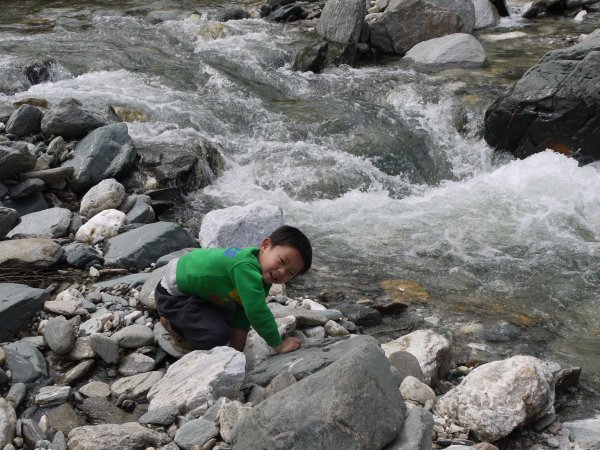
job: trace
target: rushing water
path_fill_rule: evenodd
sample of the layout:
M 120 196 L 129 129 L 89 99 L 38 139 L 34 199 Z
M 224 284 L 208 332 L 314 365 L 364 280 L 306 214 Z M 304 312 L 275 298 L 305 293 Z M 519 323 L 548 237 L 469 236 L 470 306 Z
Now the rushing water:
M 351 298 L 385 296 L 386 280 L 414 280 L 428 293 L 427 300 L 414 306 L 430 325 L 451 337 L 473 357 L 493 357 L 525 352 L 584 368 L 584 382 L 592 389 L 600 390 L 600 172 L 592 166 L 580 167 L 571 159 L 547 151 L 524 160 L 494 154 L 481 138 L 483 116 L 488 105 L 549 49 L 570 45 L 580 33 L 588 33 L 600 25 L 600 13 L 589 14 L 582 24 L 563 18 L 526 22 L 519 17 L 523 4 L 509 4 L 514 14 L 495 28 L 477 33 L 490 58 L 483 70 L 454 70 L 435 75 L 416 74 L 402 59 L 389 58 L 360 65 L 330 69 L 320 75 L 293 72 L 289 69 L 294 52 L 312 39 L 312 31 L 305 26 L 272 24 L 256 19 L 219 24 L 208 19 L 222 7 L 211 1 L 70 1 L 2 0 L 0 7 L 0 101 L 40 96 L 52 103 L 73 96 L 86 103 L 134 106 L 149 117 L 149 122 L 129 124 L 133 139 L 181 142 L 198 134 L 219 144 L 227 160 L 226 172 L 213 186 L 189 195 L 197 224 L 203 212 L 215 207 L 259 201 L 282 206 L 287 222 L 302 227 L 313 240 L 316 253 L 315 268 L 298 287 L 300 292 L 316 293 L 322 289 L 344 290 Z M 27 64 L 53 57 L 52 82 L 30 86 L 22 71 Z M 386 327 L 374 331 L 393 337 L 401 317 L 386 321 Z

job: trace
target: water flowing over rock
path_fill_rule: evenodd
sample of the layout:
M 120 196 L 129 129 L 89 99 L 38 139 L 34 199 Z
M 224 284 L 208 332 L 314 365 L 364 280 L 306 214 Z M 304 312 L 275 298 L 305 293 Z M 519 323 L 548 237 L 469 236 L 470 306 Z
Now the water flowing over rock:
M 524 158 L 532 154 L 549 148 L 568 155 L 574 155 L 582 162 L 600 159 L 600 89 L 600 30 L 596 30 L 582 42 L 569 48 L 550 51 L 515 84 L 506 95 L 499 98 L 487 109 L 485 116 L 485 139 L 489 145 L 500 151 L 507 151 L 520 158 Z
M 263 239 L 276 229 L 284 224 L 282 208 L 271 205 L 266 205 L 259 203 L 253 203 L 243 207 L 237 206 L 211 211 L 204 216 L 199 234 L 200 245 L 204 248 L 211 247 L 220 247 L 225 248 L 232 247 L 259 246 Z
M 370 338 L 368 344 L 351 349 L 330 365 L 266 399 L 242 416 L 234 432 L 233 449 L 287 448 L 301 449 L 328 448 L 359 449 L 381 449 L 400 433 L 404 420 L 405 406 L 390 370 L 388 362 L 375 340 Z M 356 404 L 362 405 L 356 410 Z
M 152 411 L 156 409 L 174 405 L 178 408 L 181 414 L 189 413 L 193 416 L 197 416 L 205 412 L 208 407 L 220 397 L 224 396 L 233 399 L 239 398 L 241 394 L 240 389 L 244 380 L 245 370 L 245 359 L 243 353 L 236 351 L 229 347 L 217 347 L 211 350 L 205 351 L 196 350 L 187 354 L 170 366 L 163 378 L 152 387 L 148 393 L 150 404 L 148 410 Z
M 327 50 L 327 59 L 335 65 L 343 64 L 352 64 L 366 13 L 366 2 L 361 0 L 328 0 L 323 9 L 316 28 L 318 34 L 329 43 Z
M 133 164 L 137 154 L 125 123 L 115 123 L 94 130 L 76 144 L 74 157 L 64 163 L 62 167 L 73 167 L 75 171 L 70 186 L 77 192 L 85 191 L 106 178 L 114 178 L 123 175 Z
M 426 72 L 434 72 L 451 68 L 474 68 L 481 67 L 484 63 L 486 59 L 486 53 L 481 44 L 474 36 L 463 33 L 458 33 L 418 43 L 407 52 L 405 58 L 413 60 L 415 69 Z
M 529 356 L 516 356 L 506 360 L 487 363 L 475 369 L 467 375 L 460 385 L 452 389 L 439 400 L 435 409 L 437 414 L 442 416 L 446 414 L 460 425 L 469 429 L 482 439 L 494 441 L 508 435 L 516 428 L 543 417 L 554 404 L 554 389 L 552 373 L 546 364 L 536 358 Z
M 61 101 L 59 104 L 52 107 L 45 113 L 41 121 L 41 128 L 46 134 L 60 136 L 68 140 L 80 139 L 93 130 L 108 125 L 109 121 L 104 117 L 102 113 L 91 110 L 82 106 L 80 102 L 73 98 L 68 98 Z M 116 121 L 114 116 L 112 121 Z
M 49 298 L 49 294 L 44 290 L 30 287 L 26 285 L 13 283 L 0 283 L 0 341 L 7 341 L 15 337 L 16 333 L 23 329 L 33 317 L 36 312 L 40 309 L 45 301 Z
M 119 425 L 109 424 L 93 426 L 85 426 L 76 428 L 71 431 L 68 436 L 68 450 L 144 450 L 149 447 L 159 447 L 168 443 L 170 440 L 167 435 L 149 429 L 137 423 L 132 422 Z
M 369 45 L 381 53 L 391 53 L 403 55 L 417 43 L 449 34 L 458 33 L 470 33 L 473 29 L 475 18 L 474 6 L 471 0 L 453 0 L 448 2 L 437 0 L 392 0 L 384 12 L 369 22 Z

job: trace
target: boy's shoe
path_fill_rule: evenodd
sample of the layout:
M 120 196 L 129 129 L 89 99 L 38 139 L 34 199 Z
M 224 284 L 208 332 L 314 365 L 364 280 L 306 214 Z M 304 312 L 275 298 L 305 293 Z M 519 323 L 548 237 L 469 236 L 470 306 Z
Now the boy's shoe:
M 170 323 L 165 317 L 161 316 L 160 321 L 161 325 L 168 331 L 172 338 L 174 344 L 175 344 L 183 349 L 188 350 L 194 350 L 194 347 L 187 341 L 178 333 L 174 330 Z

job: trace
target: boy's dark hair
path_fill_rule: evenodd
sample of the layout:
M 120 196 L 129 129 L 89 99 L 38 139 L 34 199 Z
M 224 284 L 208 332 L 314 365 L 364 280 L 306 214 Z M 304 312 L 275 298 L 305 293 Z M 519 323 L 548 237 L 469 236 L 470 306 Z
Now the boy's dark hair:
M 307 237 L 298 229 L 292 226 L 284 225 L 275 230 L 269 237 L 271 241 L 271 245 L 290 246 L 296 249 L 300 254 L 304 263 L 304 268 L 296 275 L 301 275 L 305 273 L 310 269 L 312 262 L 312 247 Z

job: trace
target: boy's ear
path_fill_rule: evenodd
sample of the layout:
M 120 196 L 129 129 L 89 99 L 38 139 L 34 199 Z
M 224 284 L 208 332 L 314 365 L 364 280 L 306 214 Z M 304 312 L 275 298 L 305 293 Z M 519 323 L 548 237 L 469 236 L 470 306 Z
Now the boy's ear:
M 271 239 L 268 237 L 262 241 L 260 248 L 262 250 L 267 250 L 271 245 Z

